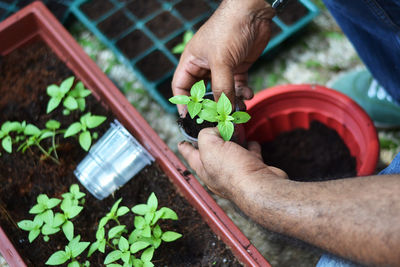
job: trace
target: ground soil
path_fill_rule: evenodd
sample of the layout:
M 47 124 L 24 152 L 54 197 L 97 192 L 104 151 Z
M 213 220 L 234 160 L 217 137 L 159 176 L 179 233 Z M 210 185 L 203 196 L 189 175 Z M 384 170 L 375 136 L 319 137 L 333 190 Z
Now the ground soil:
M 202 129 L 212 127 L 216 127 L 216 125 L 218 124 L 205 121 L 201 124 L 197 124 L 196 121 L 197 115 L 193 120 L 190 116 L 188 112 L 183 118 L 179 118 L 177 122 L 179 126 L 183 128 L 185 132 L 186 133 L 190 136 L 194 138 L 198 138 L 199 133 Z
M 80 7 L 81 11 L 87 15 L 90 19 L 95 20 L 99 18 L 114 7 L 114 6 L 110 1 L 104 0 L 91 0 L 83 3 Z
M 108 37 L 111 39 L 117 37 L 131 26 L 133 23 L 125 14 L 122 10 L 117 11 L 117 12 L 110 16 L 106 19 L 98 24 L 99 29 Z
M 282 29 L 274 22 L 271 23 L 271 29 L 270 27 L 271 33 L 270 39 L 271 39 L 277 35 L 282 32 Z
M 146 201 L 151 192 L 155 192 L 160 206 L 168 206 L 177 212 L 180 221 L 167 221 L 161 225 L 162 229 L 175 231 L 183 234 L 182 238 L 171 244 L 163 243 L 155 253 L 154 262 L 156 266 L 241 266 L 223 242 L 219 241 L 195 210 L 181 197 L 157 164 L 147 167 L 113 195 L 102 201 L 95 200 L 81 185 L 81 190 L 86 193 L 85 209 L 74 221 L 75 233 L 81 235 L 83 241 L 94 241 L 98 220 L 107 213 L 116 199 L 123 198 L 123 204 L 129 207 Z M 78 142 L 74 138 L 60 139 L 59 154 L 61 165 L 40 158 L 40 152 L 35 149 L 9 154 L 3 151 L 0 160 L 0 224 L 29 266 L 44 266 L 43 262 L 54 252 L 63 248 L 67 239 L 60 233 L 52 236 L 47 244 L 39 237 L 31 245 L 28 241 L 28 233 L 19 229 L 15 224 L 22 219 L 34 219 L 28 212 L 35 202 L 37 195 L 44 193 L 51 197 L 60 197 L 62 193 L 66 192 L 71 184 L 78 182 L 73 174 L 73 170 L 86 154 L 79 146 Z M 0 123 L 9 120 L 26 121 L 42 127 L 50 118 L 59 120 L 63 127 L 81 116 L 74 113 L 69 116 L 63 116 L 61 110 L 55 111 L 49 115 L 45 115 L 46 106 L 48 99 L 44 92 L 47 85 L 60 82 L 73 74 L 43 43 L 36 43 L 1 58 L 0 73 Z M 94 114 L 107 116 L 109 120 L 98 129 L 100 135 L 104 133 L 113 118 L 106 108 L 90 96 L 87 102 L 87 109 Z M 102 266 L 103 256 L 96 252 L 90 259 L 93 266 Z M 129 223 L 133 221 L 133 217 L 127 216 L 121 223 Z
M 134 30 L 134 31 L 130 33 L 126 36 L 118 41 L 116 44 L 125 55 L 127 58 L 132 59 L 139 55 L 140 54 L 153 45 L 153 43 L 142 31 L 138 30 Z
M 151 53 L 136 63 L 137 67 L 146 78 L 151 81 L 155 81 L 161 78 L 169 72 L 173 70 L 174 66 L 174 64 L 159 50 L 155 50 L 155 51 Z
M 162 39 L 182 27 L 182 23 L 174 16 L 169 12 L 165 11 L 158 15 L 153 19 L 146 23 L 146 25 L 154 35 L 161 39 Z
M 298 181 L 318 181 L 356 176 L 356 162 L 354 157 L 352 157 L 347 147 L 336 131 L 317 121 L 313 121 L 308 130 L 304 129 L 297 129 L 287 132 L 282 133 L 272 141 L 262 144 L 262 154 L 265 163 L 282 169 L 287 173 L 290 179 Z
M 138 0 L 130 2 L 126 7 L 133 14 L 140 19 L 142 19 L 156 11 L 161 7 L 160 3 L 155 0 Z
M 288 2 L 282 11 L 277 15 L 279 19 L 283 21 L 286 25 L 291 25 L 297 22 L 298 21 L 308 13 L 309 13 L 308 9 L 299 1 L 298 0 L 294 0 L 292 1 L 288 1 Z
M 177 4 L 173 7 L 177 10 L 178 10 L 179 14 L 187 20 L 192 20 L 203 14 L 207 13 L 211 13 L 211 9 L 205 1 L 199 0 L 194 1 L 192 0 L 182 0 Z
M 171 77 L 162 82 L 156 87 L 158 92 L 160 92 L 165 99 L 168 99 L 172 97 L 173 96 L 172 91 L 171 85 L 172 81 L 172 77 Z

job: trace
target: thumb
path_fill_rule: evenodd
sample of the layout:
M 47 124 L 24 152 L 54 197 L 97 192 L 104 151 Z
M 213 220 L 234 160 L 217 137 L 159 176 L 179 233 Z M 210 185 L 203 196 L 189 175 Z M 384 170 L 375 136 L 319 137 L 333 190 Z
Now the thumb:
M 235 98 L 234 79 L 233 72 L 231 68 L 225 64 L 218 63 L 212 65 L 211 68 L 212 90 L 214 94 L 215 101 L 217 101 L 222 93 L 224 93 L 232 103 L 233 107 L 235 106 Z
M 213 127 L 215 128 L 205 128 L 201 130 L 198 136 L 198 143 L 199 149 L 200 151 L 207 150 L 209 146 L 212 146 L 215 151 L 219 145 L 220 146 L 224 144 L 224 140 L 221 137 L 217 128 L 218 127 Z

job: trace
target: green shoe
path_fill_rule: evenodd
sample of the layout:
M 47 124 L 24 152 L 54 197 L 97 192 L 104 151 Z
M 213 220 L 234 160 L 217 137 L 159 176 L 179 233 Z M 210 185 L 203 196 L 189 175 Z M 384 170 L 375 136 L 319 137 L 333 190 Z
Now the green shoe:
M 356 70 L 342 75 L 328 85 L 329 87 L 345 94 L 351 98 L 361 106 L 368 114 L 374 122 L 375 126 L 378 128 L 396 128 L 400 127 L 400 105 L 396 103 L 392 97 L 387 93 L 385 89 L 378 84 L 367 70 Z

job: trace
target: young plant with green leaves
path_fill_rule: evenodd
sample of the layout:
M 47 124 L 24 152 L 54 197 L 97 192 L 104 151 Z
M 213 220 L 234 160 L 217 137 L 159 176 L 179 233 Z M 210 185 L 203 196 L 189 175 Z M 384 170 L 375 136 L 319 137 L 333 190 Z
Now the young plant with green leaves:
M 206 90 L 205 84 L 203 80 L 201 80 L 193 85 L 190 91 L 190 96 L 182 95 L 177 95 L 170 98 L 169 101 L 174 104 L 178 104 L 187 105 L 187 110 L 191 118 L 194 119 L 196 115 L 198 115 L 202 109 L 204 97 Z
M 174 96 L 169 99 L 170 103 L 187 105 L 188 112 L 193 120 L 197 116 L 196 122 L 200 124 L 206 121 L 214 123 L 217 123 L 217 127 L 222 137 L 225 141 L 229 141 L 232 137 L 234 130 L 234 124 L 246 123 L 251 117 L 247 112 L 241 111 L 237 111 L 233 112 L 232 105 L 227 96 L 223 92 L 217 102 L 209 99 L 204 99 L 205 89 L 204 81 L 200 81 L 194 84 L 190 91 L 191 96 L 181 95 Z
M 68 267 L 77 267 L 90 266 L 90 265 L 89 261 L 85 261 L 85 263 L 80 263 L 77 259 L 77 257 L 83 253 L 90 244 L 90 242 L 81 242 L 80 239 L 80 234 L 69 241 L 68 245 L 62 250 L 57 251 L 51 255 L 45 264 L 50 265 L 61 265 L 69 261 L 70 261 L 67 266 Z
M 183 235 L 172 231 L 167 231 L 163 232 L 161 228 L 157 223 L 160 219 L 168 219 L 177 220 L 178 217 L 174 211 L 164 206 L 158 210 L 158 200 L 153 192 L 148 199 L 147 204 L 140 204 L 130 208 L 133 213 L 139 215 L 134 217 L 134 229 L 129 233 L 127 226 L 120 224 L 118 217 L 123 216 L 131 210 L 125 206 L 118 207 L 122 199 L 119 199 L 112 207 L 109 213 L 100 220 L 98 229 L 96 235 L 96 241 L 91 246 L 89 250 L 88 257 L 98 250 L 104 254 L 107 246 L 111 250 L 107 255 L 104 262 L 105 266 L 115 267 L 119 266 L 128 267 L 132 266 L 139 267 L 149 267 L 155 265 L 151 262 L 155 250 L 160 246 L 162 241 L 169 242 L 175 241 Z M 106 232 L 105 227 L 112 220 L 116 225 Z M 126 234 L 130 235 L 124 236 Z
M 5 151 L 9 153 L 12 153 L 12 147 L 13 143 L 18 141 L 21 138 L 17 137 L 14 141 L 11 134 L 12 132 L 16 132 L 16 134 L 19 134 L 23 132 L 26 125 L 26 123 L 25 122 L 21 123 L 16 121 L 12 122 L 11 121 L 7 121 L 2 124 L 2 125 L 0 129 L 0 140 L 2 140 L 2 146 Z
M 93 139 L 97 138 L 97 132 L 90 132 L 90 129 L 96 128 L 103 123 L 106 119 L 106 117 L 102 116 L 93 115 L 89 112 L 79 118 L 81 120 L 78 122 L 72 123 L 68 128 L 64 134 L 64 138 L 74 136 L 78 136 L 79 143 L 84 150 L 88 151 L 91 145 Z
M 64 80 L 60 85 L 53 84 L 47 87 L 47 93 L 50 97 L 47 107 L 47 114 L 56 109 L 62 101 L 64 108 L 65 106 L 64 112 L 63 110 L 64 115 L 68 115 L 72 110 L 80 109 L 82 112 L 85 108 L 85 97 L 91 94 L 90 90 L 85 89 L 82 82 L 77 83 L 73 90 L 71 90 L 72 86 L 73 86 L 75 77 L 72 76 Z
M 182 54 L 187 44 L 192 38 L 194 36 L 194 32 L 190 30 L 189 30 L 184 33 L 182 42 L 178 44 L 172 49 L 172 53 L 177 54 Z

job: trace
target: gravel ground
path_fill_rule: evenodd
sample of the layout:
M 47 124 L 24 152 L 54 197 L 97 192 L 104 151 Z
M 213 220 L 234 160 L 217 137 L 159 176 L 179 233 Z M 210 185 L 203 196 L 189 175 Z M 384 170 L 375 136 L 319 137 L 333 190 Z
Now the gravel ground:
M 314 1 L 321 6 L 322 12 L 307 28 L 282 46 L 273 56 L 268 56 L 259 60 L 251 70 L 249 75 L 250 83 L 255 92 L 278 84 L 295 83 L 315 83 L 325 85 L 342 73 L 355 68 L 364 67 L 354 49 L 340 30 L 332 18 L 319 1 Z M 123 65 L 118 62 L 113 54 L 97 41 L 95 37 L 78 25 L 74 25 L 71 31 L 86 51 L 121 89 L 125 94 L 130 102 L 138 109 L 147 121 L 174 152 L 177 152 L 177 143 L 182 140 L 176 124 L 176 116 L 165 112 L 157 103 L 152 100 L 133 74 Z M 273 266 L 315 266 L 321 252 L 300 242 L 271 233 L 256 224 L 245 216 L 229 201 L 214 196 L 218 203 L 271 264 Z M 389 163 L 400 149 L 400 131 L 378 131 L 381 142 L 381 167 Z M 7 266 L 0 256 L 0 267 Z

